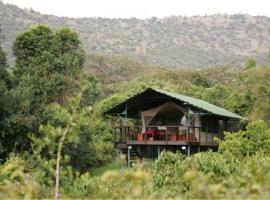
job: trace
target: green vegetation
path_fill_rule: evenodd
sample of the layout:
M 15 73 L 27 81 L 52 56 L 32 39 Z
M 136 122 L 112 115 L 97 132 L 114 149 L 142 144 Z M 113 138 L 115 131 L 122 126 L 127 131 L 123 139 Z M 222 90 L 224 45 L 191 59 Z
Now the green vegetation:
M 12 70 L 8 71 L 4 50 L 0 49 L 0 189 L 1 199 L 11 199 L 52 198 L 55 192 L 60 198 L 149 199 L 179 198 L 188 199 L 250 199 L 270 198 L 269 188 L 270 182 L 270 128 L 270 60 L 262 65 L 247 61 L 247 66 L 242 68 L 218 67 L 199 69 L 170 69 L 148 65 L 124 56 L 120 57 L 91 54 L 85 56 L 78 34 L 68 28 L 53 29 L 44 25 L 39 25 L 19 34 L 14 42 L 13 49 L 16 60 Z M 129 169 L 124 168 L 125 160 L 122 155 L 119 167 L 115 164 L 111 128 L 116 123 L 121 123 L 120 119 L 104 116 L 103 113 L 107 108 L 148 87 L 154 87 L 189 95 L 203 99 L 244 116 L 250 120 L 243 130 L 225 134 L 225 140 L 221 142 L 217 152 L 202 152 L 187 158 L 182 154 L 163 151 L 159 159 L 153 162 L 148 161 L 145 166 L 138 163 Z M 245 123 L 236 124 L 243 127 Z
M 93 176 L 99 176 L 103 175 L 106 171 L 113 171 L 118 169 L 118 168 L 115 161 L 114 162 L 104 165 L 100 167 L 90 169 L 92 170 L 90 171 Z

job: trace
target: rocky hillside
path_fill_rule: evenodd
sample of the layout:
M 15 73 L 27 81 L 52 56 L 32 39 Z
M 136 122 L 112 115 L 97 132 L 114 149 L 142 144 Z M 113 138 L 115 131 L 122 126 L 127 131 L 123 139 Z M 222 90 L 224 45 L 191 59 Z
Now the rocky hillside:
M 82 18 L 77 19 L 73 18 L 59 17 L 41 14 L 32 10 L 22 9 L 12 5 L 0 3 L 0 23 L 4 38 L 3 45 L 8 53 L 9 59 L 12 59 L 11 48 L 13 42 L 16 34 L 28 28 L 33 25 L 41 23 L 48 24 L 54 27 L 63 26 L 70 26 L 79 32 L 85 48 L 87 52 L 113 55 L 130 56 L 153 65 L 162 65 L 172 67 L 199 67 L 213 65 L 241 65 L 248 57 L 254 57 L 258 62 L 262 62 L 266 59 L 268 50 L 270 46 L 270 18 L 261 16 L 256 17 L 245 15 L 221 15 L 188 17 L 174 16 L 164 18 L 138 19 L 133 18 L 129 19 Z

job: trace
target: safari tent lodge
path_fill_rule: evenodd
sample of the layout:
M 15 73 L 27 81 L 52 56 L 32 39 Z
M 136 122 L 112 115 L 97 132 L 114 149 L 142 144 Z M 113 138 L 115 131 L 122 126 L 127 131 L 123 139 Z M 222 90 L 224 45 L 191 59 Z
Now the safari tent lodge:
M 242 117 L 236 114 L 214 105 L 202 100 L 158 89 L 149 88 L 144 91 L 109 109 L 105 114 L 116 116 L 123 118 L 122 123 L 116 124 L 113 129 L 114 136 L 115 148 L 127 154 L 128 160 L 134 154 L 139 157 L 157 157 L 163 149 L 168 149 L 172 151 L 181 151 L 189 155 L 193 153 L 207 149 L 217 149 L 218 144 L 215 138 L 224 139 L 224 131 L 230 131 L 231 124 L 237 120 L 243 119 Z

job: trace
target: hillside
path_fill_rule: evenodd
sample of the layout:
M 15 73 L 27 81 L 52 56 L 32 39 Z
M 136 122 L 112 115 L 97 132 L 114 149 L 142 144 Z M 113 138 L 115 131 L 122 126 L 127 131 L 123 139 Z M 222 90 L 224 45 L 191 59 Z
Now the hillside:
M 41 23 L 48 24 L 54 27 L 65 26 L 69 26 L 78 31 L 83 42 L 83 45 L 87 52 L 112 55 L 131 56 L 141 61 L 156 65 L 162 65 L 172 67 L 199 67 L 213 65 L 240 65 L 249 57 L 255 57 L 260 64 L 266 60 L 268 50 L 270 46 L 270 18 L 262 16 L 234 15 L 221 15 L 188 17 L 174 16 L 163 18 L 139 19 L 132 18 L 128 19 L 83 18 L 76 18 L 58 17 L 50 15 L 44 15 L 32 10 L 22 9 L 12 5 L 0 3 L 0 23 L 4 38 L 3 45 L 8 54 L 9 59 L 11 59 L 11 47 L 15 37 L 18 33 L 28 28 L 33 25 Z

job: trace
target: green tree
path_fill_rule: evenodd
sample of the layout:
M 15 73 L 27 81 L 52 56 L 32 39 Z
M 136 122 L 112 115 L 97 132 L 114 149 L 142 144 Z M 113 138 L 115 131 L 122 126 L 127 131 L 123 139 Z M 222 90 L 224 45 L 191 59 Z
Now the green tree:
M 29 148 L 30 141 L 27 135 L 29 132 L 38 133 L 39 126 L 44 122 L 44 111 L 49 104 L 56 102 L 64 106 L 67 98 L 77 92 L 84 61 L 84 53 L 80 44 L 78 34 L 72 31 L 68 28 L 62 28 L 54 31 L 47 26 L 39 25 L 28 30 L 18 35 L 13 45 L 13 49 L 16 60 L 14 70 L 15 88 L 9 91 L 10 99 L 8 107 L 9 117 L 5 122 L 6 130 L 4 138 L 4 144 L 6 144 L 6 148 L 7 153 L 13 151 L 21 151 Z
M 47 123 L 40 127 L 40 136 L 36 136 L 36 134 L 32 134 L 31 138 L 32 140 L 33 155 L 28 156 L 29 163 L 34 163 L 35 166 L 46 174 L 41 175 L 41 179 L 46 185 L 51 186 L 53 182 L 53 178 L 55 174 L 53 169 L 57 166 L 56 171 L 56 194 L 58 194 L 59 188 L 59 180 L 60 178 L 62 183 L 67 185 L 71 183 L 77 172 L 83 172 L 101 163 L 111 161 L 112 144 L 108 142 L 103 145 L 101 143 L 106 141 L 93 130 L 94 120 L 91 120 L 91 107 L 81 107 L 82 103 L 82 94 L 80 93 L 74 97 L 70 98 L 67 105 L 64 107 L 58 104 L 52 104 L 46 113 L 48 118 Z M 99 127 L 99 134 L 106 135 L 106 131 Z M 101 156 L 99 148 L 102 148 Z M 61 173 L 60 170 L 60 162 L 61 164 Z M 94 137 L 98 137 L 98 140 Z
M 23 81 L 31 82 L 34 90 L 35 100 L 38 104 L 49 103 L 56 101 L 63 104 L 67 95 L 72 93 L 75 84 L 74 79 L 80 74 L 84 61 L 84 55 L 77 33 L 74 32 L 67 28 L 58 29 L 54 32 L 48 27 L 43 25 L 39 25 L 17 36 L 13 46 L 14 54 L 16 58 L 16 62 L 14 70 L 15 77 L 19 86 L 22 80 Z
M 1 29 L 0 31 L 0 160 L 1 162 L 1 158 L 5 157 L 5 153 L 6 149 L 4 139 L 6 130 L 5 127 L 5 121 L 8 116 L 8 112 L 7 109 L 9 100 L 8 93 L 12 86 L 12 79 L 10 74 L 8 71 L 8 67 L 5 54 L 1 46 Z
M 268 87 L 270 84 L 270 78 L 269 80 L 270 72 L 270 64 L 269 62 L 264 65 L 248 70 L 244 70 L 239 74 L 240 78 L 240 87 L 243 88 L 249 93 L 253 100 L 253 105 L 251 109 L 250 108 L 251 111 L 249 115 L 250 119 L 254 120 L 258 120 L 261 119 L 267 122 L 268 126 L 270 125 L 270 88 Z

